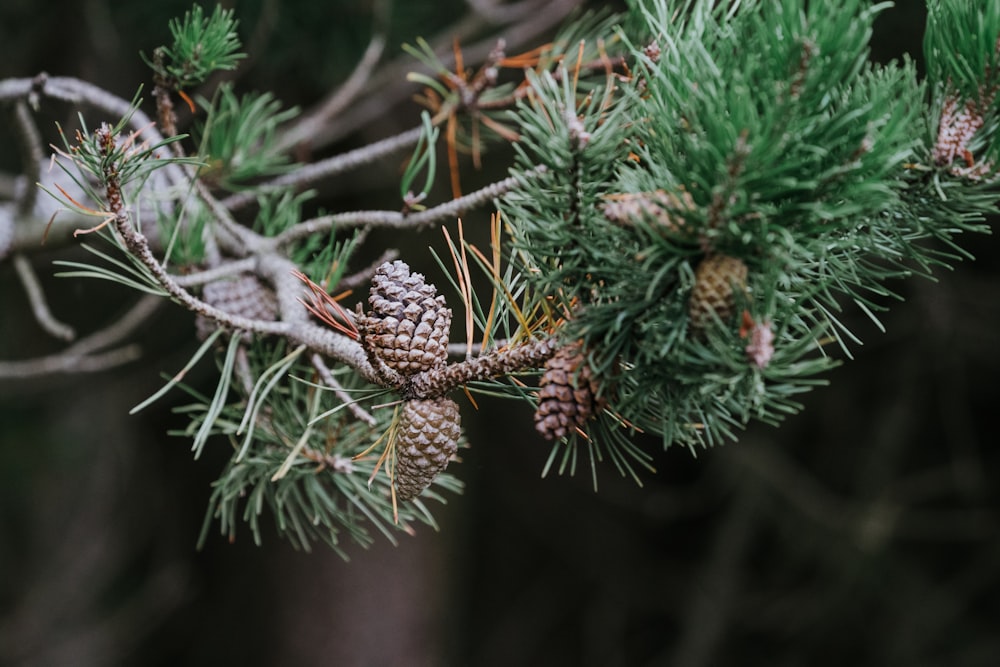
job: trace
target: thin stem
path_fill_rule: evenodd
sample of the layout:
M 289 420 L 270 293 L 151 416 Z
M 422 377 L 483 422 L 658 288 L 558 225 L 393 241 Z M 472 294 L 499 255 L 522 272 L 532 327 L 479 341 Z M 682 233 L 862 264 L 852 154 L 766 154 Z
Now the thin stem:
M 354 398 L 350 396 L 336 379 L 320 355 L 314 353 L 310 359 L 313 366 L 317 371 L 325 384 L 332 389 L 338 398 L 356 418 L 372 426 L 377 425 L 377 420 L 368 412 L 361 407 Z
M 92 333 L 66 348 L 65 354 L 84 355 L 100 349 L 108 348 L 120 342 L 130 335 L 149 319 L 162 303 L 161 297 L 150 295 L 144 295 L 133 304 L 128 311 L 116 319 L 106 327 Z

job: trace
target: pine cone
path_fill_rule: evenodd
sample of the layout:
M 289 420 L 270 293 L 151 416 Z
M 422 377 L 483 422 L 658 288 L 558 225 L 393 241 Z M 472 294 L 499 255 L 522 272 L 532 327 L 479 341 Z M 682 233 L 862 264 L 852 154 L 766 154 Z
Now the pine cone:
M 689 192 L 681 190 L 679 195 L 660 189 L 652 192 L 622 193 L 606 195 L 601 208 L 607 220 L 626 226 L 633 226 L 639 221 L 655 222 L 665 231 L 675 233 L 687 233 L 691 231 L 688 224 L 683 216 L 684 212 L 693 211 L 696 206 Z
M 591 369 L 586 363 L 581 343 L 574 343 L 561 348 L 545 364 L 538 392 L 539 403 L 534 416 L 536 428 L 547 440 L 554 440 L 568 436 L 575 428 L 581 427 L 604 408 L 605 400 L 597 396 L 598 385 Z
M 461 431 L 459 408 L 455 401 L 446 397 L 426 400 L 422 399 L 405 401 L 397 430 L 395 446 L 396 458 L 394 476 L 397 499 L 401 501 L 409 500 L 417 496 L 430 485 L 434 478 L 447 467 L 449 460 L 456 452 Z
M 381 264 L 373 278 L 368 301 L 372 309 L 368 314 L 357 318 L 363 344 L 368 351 L 398 373 L 410 375 L 431 369 L 446 363 L 448 340 L 452 313 L 433 285 L 426 283 L 422 274 L 411 273 L 407 263 L 397 260 Z
M 689 305 L 690 326 L 695 333 L 703 333 L 713 323 L 713 314 L 723 321 L 730 319 L 734 313 L 735 305 L 735 290 L 743 291 L 746 287 L 748 269 L 742 260 L 723 254 L 707 255 L 699 264 L 695 271 L 695 283 L 690 296 Z
M 243 274 L 231 279 L 221 279 L 206 284 L 202 291 L 202 297 L 205 302 L 229 314 L 254 319 L 273 321 L 278 317 L 278 302 L 274 291 L 252 274 Z M 212 320 L 199 316 L 196 320 L 196 331 L 199 338 L 204 340 L 219 326 Z

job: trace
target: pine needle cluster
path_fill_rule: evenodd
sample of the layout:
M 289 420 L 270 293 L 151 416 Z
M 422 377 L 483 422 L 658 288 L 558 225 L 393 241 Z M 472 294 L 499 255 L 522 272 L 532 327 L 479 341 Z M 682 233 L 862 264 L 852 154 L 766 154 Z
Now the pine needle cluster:
M 585 340 L 592 371 L 605 382 L 609 405 L 604 417 L 662 437 L 664 445 L 704 446 L 734 438 L 751 419 L 774 423 L 800 408 L 796 395 L 824 382 L 823 375 L 858 340 L 841 318 L 844 308 L 859 308 L 873 318 L 894 299 L 893 280 L 929 272 L 957 258 L 953 238 L 962 232 L 983 229 L 983 219 L 995 206 L 995 176 L 976 182 L 933 161 L 941 89 L 960 91 L 951 74 L 956 68 L 990 90 L 999 20 L 967 3 L 942 3 L 932 8 L 929 44 L 939 53 L 959 54 L 982 47 L 986 55 L 939 57 L 932 82 L 921 82 L 911 61 L 877 66 L 867 56 L 873 21 L 884 6 L 849 0 L 819 3 L 777 2 L 707 3 L 634 2 L 632 30 L 618 32 L 632 69 L 601 95 L 572 88 L 570 75 L 538 77 L 533 88 L 538 95 L 520 108 L 519 167 L 547 166 L 544 176 L 503 197 L 502 208 L 516 233 L 519 250 L 531 260 L 531 279 L 539 294 L 558 299 L 571 315 L 558 334 L 567 340 Z M 969 147 L 977 161 L 990 160 L 989 133 L 997 121 L 988 112 Z M 975 23 L 977 48 L 956 38 L 959 24 Z M 944 45 L 937 30 L 952 36 Z

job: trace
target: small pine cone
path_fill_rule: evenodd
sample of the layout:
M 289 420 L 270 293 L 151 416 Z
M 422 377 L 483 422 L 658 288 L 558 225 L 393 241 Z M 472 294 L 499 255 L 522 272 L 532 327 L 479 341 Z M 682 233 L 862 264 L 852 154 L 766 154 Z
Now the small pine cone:
M 435 399 L 425 399 L 409 400 L 404 402 L 397 432 L 395 446 L 396 459 L 394 476 L 397 500 L 406 501 L 416 497 L 429 486 L 435 477 L 446 468 L 451 457 L 456 453 L 461 432 L 459 408 L 455 401 L 445 396 Z
M 689 192 L 681 190 L 679 195 L 660 189 L 652 192 L 620 193 L 605 196 L 601 209 L 607 219 L 624 226 L 634 226 L 637 221 L 643 220 L 654 223 L 665 231 L 675 233 L 689 233 L 688 224 L 683 216 L 684 212 L 692 211 L 697 207 Z
M 759 368 L 764 370 L 770 362 L 775 352 L 774 343 L 774 334 L 770 320 L 752 324 L 747 332 L 748 342 L 745 348 L 747 358 Z
M 255 276 L 250 274 L 243 274 L 234 278 L 217 280 L 206 284 L 203 289 L 202 297 L 205 302 L 229 314 L 254 319 L 273 321 L 278 317 L 278 305 L 277 298 L 273 290 Z M 196 320 L 196 329 L 198 337 L 203 340 L 219 326 L 210 319 L 199 316 Z
M 423 274 L 411 273 L 407 263 L 397 260 L 381 264 L 373 278 L 368 302 L 373 310 L 357 319 L 362 333 L 362 342 L 368 351 L 398 373 L 409 375 L 429 370 L 446 363 L 449 332 L 452 313 L 433 285 L 425 282 Z
M 593 416 L 597 415 L 605 406 L 605 400 L 597 396 L 598 384 L 587 362 L 580 343 L 574 343 L 561 348 L 546 362 L 538 391 L 539 403 L 534 416 L 536 428 L 547 440 L 556 440 L 567 436 L 576 428 L 581 427 Z
M 735 301 L 734 295 L 737 290 L 742 291 L 746 288 L 748 269 L 742 260 L 723 254 L 707 255 L 699 264 L 695 271 L 695 282 L 689 301 L 690 326 L 694 332 L 699 333 L 706 331 L 713 321 L 713 314 L 723 321 L 730 319 L 734 313 Z

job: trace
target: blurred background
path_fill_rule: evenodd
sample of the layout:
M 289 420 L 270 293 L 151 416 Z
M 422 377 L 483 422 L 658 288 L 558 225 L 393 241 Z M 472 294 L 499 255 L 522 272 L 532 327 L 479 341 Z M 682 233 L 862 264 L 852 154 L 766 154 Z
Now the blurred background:
M 454 470 L 467 489 L 438 512 L 440 532 L 424 528 L 394 547 L 383 540 L 345 561 L 323 548 L 298 553 L 271 533 L 258 548 L 245 530 L 232 545 L 213 531 L 204 550 L 194 549 L 210 490 L 228 454 L 222 445 L 193 462 L 187 441 L 164 434 L 184 424 L 168 399 L 133 417 L 127 411 L 185 363 L 194 349 L 193 318 L 175 307 L 162 308 L 141 332 L 142 360 L 113 371 L 0 381 L 0 666 L 191 665 L 578 666 L 837 665 L 1000 665 L 1000 509 L 995 387 L 1000 368 L 1000 245 L 993 235 L 961 239 L 977 259 L 935 277 L 893 286 L 906 298 L 882 318 L 888 333 L 881 333 L 860 312 L 847 315 L 865 344 L 779 429 L 754 425 L 738 443 L 694 453 L 678 448 L 659 453 L 641 488 L 605 468 L 595 494 L 589 476 L 539 478 L 550 448 L 535 434 L 525 406 L 484 401 L 478 412 L 462 407 L 470 447 Z M 152 3 L 4 0 L 0 10 L 0 79 L 41 73 L 81 77 L 128 99 L 149 75 L 138 54 L 168 41 L 167 21 L 191 7 L 179 0 Z M 391 5 L 380 74 L 336 120 L 337 133 L 311 157 L 339 152 L 412 127 L 418 118 L 400 45 L 422 35 L 448 45 L 457 30 L 466 44 L 487 44 L 503 34 L 516 52 L 541 43 L 572 2 L 451 0 Z M 347 78 L 368 44 L 377 7 L 371 1 L 234 1 L 249 59 L 238 73 L 240 89 L 270 90 L 288 104 L 309 108 Z M 53 310 L 85 334 L 115 319 L 133 296 L 119 287 L 51 278 L 51 260 L 76 252 L 65 248 L 32 253 Z M 59 350 L 37 328 L 9 262 L 0 264 L 0 359 L 25 359 Z M 336 211 L 370 206 L 397 196 L 399 161 L 389 161 L 319 185 L 321 204 Z M 903 2 L 881 14 L 872 56 L 883 61 L 921 50 L 924 2 Z M 443 248 L 439 230 L 382 239 L 435 281 L 440 275 L 425 248 Z M 500 146 L 487 153 L 484 170 L 462 172 L 467 192 L 505 173 L 510 153 Z M 19 163 L 11 132 L 0 128 L 0 172 L 17 173 Z M 466 230 L 486 229 L 489 211 L 466 217 Z M 192 381 L 213 382 L 204 363 Z

